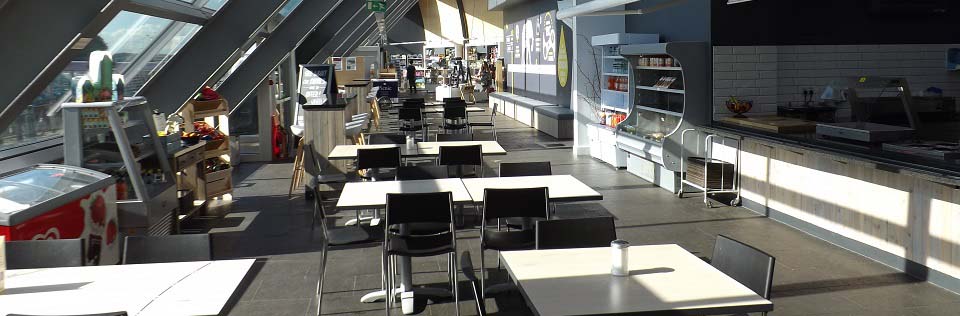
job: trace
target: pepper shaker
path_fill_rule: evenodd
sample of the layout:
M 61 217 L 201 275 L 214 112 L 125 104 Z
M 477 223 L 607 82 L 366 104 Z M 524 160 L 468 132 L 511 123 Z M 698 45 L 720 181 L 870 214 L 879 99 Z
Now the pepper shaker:
M 630 272 L 629 267 L 629 242 L 617 239 L 611 242 L 610 246 L 611 248 L 611 275 L 616 276 L 628 276 Z

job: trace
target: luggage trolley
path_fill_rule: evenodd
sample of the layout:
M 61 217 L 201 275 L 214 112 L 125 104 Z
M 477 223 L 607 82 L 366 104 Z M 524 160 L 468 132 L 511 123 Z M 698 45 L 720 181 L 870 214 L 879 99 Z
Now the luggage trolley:
M 712 203 L 708 197 L 709 193 L 735 193 L 736 197 L 729 204 L 735 206 L 741 203 L 740 190 L 740 165 L 741 140 L 731 137 L 726 137 L 715 134 L 708 134 L 704 139 L 704 146 L 699 145 L 701 132 L 695 129 L 686 129 L 681 132 L 681 145 L 680 174 L 681 184 L 677 194 L 682 199 L 684 184 L 704 192 L 703 202 L 708 207 L 713 207 Z M 715 138 L 719 139 L 721 144 L 726 145 L 727 140 L 735 141 L 736 143 L 733 163 L 719 159 L 713 158 L 713 142 Z M 703 157 L 687 156 L 685 147 L 686 134 L 693 131 L 697 136 L 697 155 L 703 154 Z

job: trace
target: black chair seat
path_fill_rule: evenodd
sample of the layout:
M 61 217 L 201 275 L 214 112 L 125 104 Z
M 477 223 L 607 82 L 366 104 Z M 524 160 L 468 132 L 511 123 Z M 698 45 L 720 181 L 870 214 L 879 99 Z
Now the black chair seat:
M 453 235 L 449 232 L 439 234 L 422 236 L 398 236 L 394 235 L 390 237 L 387 252 L 390 255 L 395 255 L 417 257 L 433 256 L 437 255 L 450 253 L 455 251 L 455 247 L 449 243 Z
M 535 246 L 535 230 L 518 230 L 516 231 L 487 231 L 484 242 L 481 246 L 482 249 L 487 250 L 494 250 L 503 251 L 518 250 L 533 249 Z
M 427 180 L 448 178 L 448 170 L 447 166 L 402 166 L 397 169 L 397 180 Z
M 465 124 L 444 124 L 443 127 L 445 129 L 463 129 L 467 127 L 469 125 Z
M 364 173 L 356 175 L 361 179 L 369 181 L 369 180 L 380 181 L 392 181 L 396 180 L 396 171 L 392 170 L 386 171 L 381 170 L 375 174 Z
M 494 125 L 493 123 L 489 122 L 473 122 L 469 123 L 469 126 L 490 127 L 493 127 Z

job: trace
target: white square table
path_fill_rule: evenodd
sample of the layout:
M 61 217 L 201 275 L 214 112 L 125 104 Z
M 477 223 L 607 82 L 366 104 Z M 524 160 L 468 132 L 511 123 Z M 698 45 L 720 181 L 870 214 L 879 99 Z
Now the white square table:
M 398 147 L 401 151 L 401 156 L 406 157 L 418 155 L 418 150 L 415 148 L 409 148 L 405 145 L 389 144 L 369 144 L 367 145 L 338 145 L 333 148 L 327 157 L 330 160 L 348 160 L 357 158 L 357 151 L 360 149 L 374 149 Z
M 618 277 L 610 275 L 611 248 L 607 247 L 546 250 L 510 251 L 500 253 L 502 261 L 517 284 L 532 310 L 539 315 L 714 315 L 772 311 L 773 304 L 679 246 L 674 244 L 662 245 L 636 246 L 629 247 L 629 258 L 630 276 Z
M 481 145 L 482 155 L 486 156 L 493 155 L 506 155 L 507 151 L 496 141 L 443 141 L 439 142 L 418 142 L 417 144 L 420 157 L 421 156 L 439 156 L 439 151 L 441 146 L 460 146 Z
M 549 198 L 551 202 L 568 202 L 581 201 L 602 200 L 602 195 L 571 175 L 550 175 L 548 176 L 504 177 L 478 178 L 462 179 L 463 183 L 469 192 L 474 202 L 479 203 L 483 202 L 484 189 L 489 188 L 517 188 L 548 187 Z
M 216 315 L 220 314 L 254 263 L 255 259 L 119 265 L 7 270 L 6 290 L 0 294 L 0 315 L 12 314 L 61 315 L 88 314 L 125 311 L 130 315 Z
M 445 142 L 418 142 L 416 148 L 410 148 L 405 145 L 388 144 L 386 145 L 336 145 L 326 158 L 330 160 L 340 160 L 357 159 L 357 149 L 369 149 L 399 147 L 401 150 L 401 157 L 422 157 L 439 156 L 439 146 L 457 146 L 482 145 L 482 155 L 506 155 L 507 151 L 496 141 L 449 141 Z
M 422 112 L 425 114 L 431 114 L 444 113 L 444 108 L 441 106 L 425 106 Z M 465 109 L 467 113 L 485 112 L 485 109 L 481 107 L 471 106 L 467 106 Z
M 414 193 L 451 192 L 455 204 L 464 204 L 473 202 L 470 195 L 459 178 L 454 178 L 447 179 L 423 180 L 391 181 L 355 182 L 346 183 L 338 200 L 336 206 L 338 210 L 350 210 L 382 208 L 386 206 L 386 195 L 390 193 Z

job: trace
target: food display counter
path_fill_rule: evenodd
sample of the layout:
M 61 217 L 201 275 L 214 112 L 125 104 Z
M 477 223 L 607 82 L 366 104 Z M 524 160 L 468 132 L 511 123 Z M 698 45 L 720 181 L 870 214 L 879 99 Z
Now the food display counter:
M 37 165 L 31 167 L 0 175 L 0 236 L 5 236 L 6 240 L 69 239 L 78 238 L 84 239 L 86 251 L 86 265 L 115 264 L 119 262 L 119 254 L 116 179 L 106 174 L 82 168 L 62 165 Z

